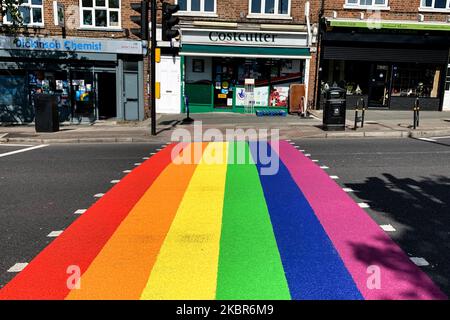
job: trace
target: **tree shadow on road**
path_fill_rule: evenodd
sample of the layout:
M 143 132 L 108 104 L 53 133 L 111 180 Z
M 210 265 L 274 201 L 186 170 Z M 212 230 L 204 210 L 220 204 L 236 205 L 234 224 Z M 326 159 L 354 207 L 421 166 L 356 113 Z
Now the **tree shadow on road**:
M 404 178 L 398 178 L 391 174 L 383 174 L 383 178 L 371 177 L 361 184 L 347 184 L 353 189 L 358 191 L 358 197 L 371 205 L 372 210 L 383 216 L 385 221 L 389 221 L 392 225 L 397 226 L 398 232 L 388 234 L 405 252 L 412 256 L 425 258 L 431 265 L 421 269 L 430 275 L 435 283 L 450 297 L 450 290 L 449 280 L 450 274 L 450 177 L 442 176 L 421 177 L 420 179 Z M 382 262 L 386 268 L 399 271 L 405 271 L 405 276 L 410 270 L 397 270 L 404 267 L 396 261 L 396 249 L 386 242 L 382 244 L 386 251 L 380 253 L 378 249 L 362 244 L 356 243 L 352 244 L 356 258 L 370 265 Z M 418 298 L 416 292 L 404 292 L 406 300 Z M 408 279 L 421 288 L 423 279 L 412 278 Z M 377 258 L 381 253 L 385 257 L 382 259 Z M 386 241 L 383 239 L 375 239 L 379 241 Z

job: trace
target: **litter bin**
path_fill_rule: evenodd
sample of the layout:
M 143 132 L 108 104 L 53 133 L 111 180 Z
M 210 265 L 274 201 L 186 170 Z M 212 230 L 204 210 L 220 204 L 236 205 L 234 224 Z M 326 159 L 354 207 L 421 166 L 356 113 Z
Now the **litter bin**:
M 36 132 L 55 132 L 59 131 L 59 119 L 57 106 L 58 104 L 58 100 L 57 96 L 46 94 L 39 94 L 34 97 L 35 109 L 35 126 Z
M 334 87 L 329 89 L 326 93 L 326 98 L 323 113 L 323 126 L 324 130 L 331 131 L 344 131 L 346 122 L 346 90 L 338 87 Z

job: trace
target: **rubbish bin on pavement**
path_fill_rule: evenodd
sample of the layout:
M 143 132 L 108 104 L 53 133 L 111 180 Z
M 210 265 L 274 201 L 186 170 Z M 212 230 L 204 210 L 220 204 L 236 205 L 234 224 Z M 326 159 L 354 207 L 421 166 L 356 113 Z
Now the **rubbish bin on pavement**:
M 346 90 L 338 87 L 334 87 L 329 89 L 326 93 L 326 98 L 323 113 L 323 126 L 324 130 L 331 131 L 344 131 L 346 122 Z
M 39 94 L 34 97 L 35 109 L 35 126 L 36 132 L 55 132 L 59 131 L 59 119 L 57 106 L 58 104 L 58 100 L 57 96 L 52 95 L 48 94 Z

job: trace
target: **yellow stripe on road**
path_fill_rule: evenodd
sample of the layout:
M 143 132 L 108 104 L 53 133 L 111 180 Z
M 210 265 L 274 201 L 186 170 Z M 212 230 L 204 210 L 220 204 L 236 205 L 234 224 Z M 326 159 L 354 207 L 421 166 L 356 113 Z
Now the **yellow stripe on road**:
M 227 155 L 228 143 L 214 142 L 209 144 L 204 153 L 202 160 L 196 169 L 186 192 L 148 280 L 146 287 L 142 294 L 141 299 L 165 300 L 215 300 L 220 239 L 227 166 Z

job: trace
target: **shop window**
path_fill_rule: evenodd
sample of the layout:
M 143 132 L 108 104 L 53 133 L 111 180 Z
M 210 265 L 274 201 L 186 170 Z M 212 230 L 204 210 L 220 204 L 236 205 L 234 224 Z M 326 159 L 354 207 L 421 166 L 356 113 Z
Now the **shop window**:
M 393 76 L 392 91 L 391 95 L 394 97 L 422 97 L 435 98 L 439 97 L 439 86 L 441 71 L 440 69 L 432 66 L 413 64 L 406 64 L 404 65 L 397 65 L 393 66 Z
M 349 9 L 354 8 L 376 8 L 374 9 L 388 8 L 388 0 L 346 0 L 344 7 Z
M 179 4 L 180 8 L 180 13 L 183 14 L 189 13 L 198 14 L 211 14 L 216 12 L 216 0 L 178 0 L 177 3 Z
M 250 0 L 250 12 L 249 17 L 255 16 L 256 17 L 263 15 L 264 16 L 290 16 L 290 0 Z
M 438 10 L 445 11 L 450 10 L 450 0 L 421 0 L 421 3 L 420 10 L 426 11 L 427 10 L 431 10 L 433 11 Z
M 19 7 L 19 12 L 22 18 L 22 24 L 29 26 L 44 26 L 43 9 L 43 0 L 21 0 L 21 3 Z M 8 24 L 13 22 L 13 20 L 10 13 L 8 11 L 4 18 L 4 23 Z
M 120 0 L 80 0 L 81 27 L 96 28 L 119 28 L 121 24 L 120 14 L 121 6 Z

